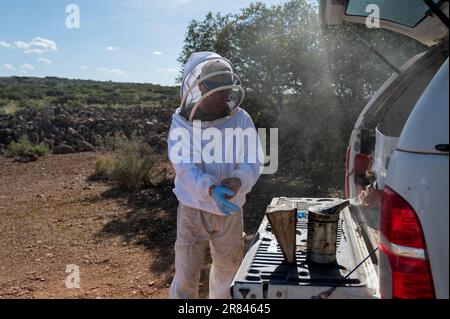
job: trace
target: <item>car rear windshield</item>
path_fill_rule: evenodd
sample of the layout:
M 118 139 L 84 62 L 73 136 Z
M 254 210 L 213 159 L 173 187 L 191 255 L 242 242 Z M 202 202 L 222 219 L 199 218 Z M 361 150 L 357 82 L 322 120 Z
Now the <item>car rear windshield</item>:
M 429 9 L 427 5 L 421 0 L 394 0 L 396 1 L 388 0 L 349 0 L 346 9 L 346 15 L 353 16 L 366 16 L 371 13 L 366 11 L 367 5 L 374 4 L 378 5 L 381 19 L 404 25 L 410 27 L 415 27 L 421 20 L 425 18 L 426 13 Z M 435 4 L 439 2 L 439 0 L 434 0 Z

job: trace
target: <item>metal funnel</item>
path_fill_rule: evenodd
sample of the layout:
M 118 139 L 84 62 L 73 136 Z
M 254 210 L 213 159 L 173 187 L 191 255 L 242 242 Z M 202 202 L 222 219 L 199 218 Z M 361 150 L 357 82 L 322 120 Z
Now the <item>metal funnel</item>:
M 284 257 L 286 263 L 296 263 L 296 241 L 297 209 L 295 205 L 291 202 L 289 200 L 280 198 L 276 205 L 271 205 L 267 207 L 266 214 L 267 218 L 272 228 L 272 232 L 275 236 Z

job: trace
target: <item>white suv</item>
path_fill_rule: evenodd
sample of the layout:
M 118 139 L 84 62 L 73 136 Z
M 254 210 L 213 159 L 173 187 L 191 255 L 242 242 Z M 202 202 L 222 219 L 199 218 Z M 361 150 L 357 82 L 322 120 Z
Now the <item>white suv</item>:
M 399 1 L 375 0 L 321 0 L 320 5 L 320 14 L 323 22 L 331 25 L 343 22 L 365 23 L 367 15 L 366 9 L 368 5 L 377 5 L 380 13 L 380 27 L 404 34 L 432 47 L 429 51 L 415 56 L 408 61 L 388 79 L 372 98 L 359 116 L 351 136 L 347 152 L 346 175 L 346 196 L 352 200 L 351 212 L 362 227 L 369 246 L 380 248 L 378 258 L 381 296 L 385 298 L 449 298 L 449 157 L 449 150 L 448 15 L 449 5 L 448 1 L 403 0 Z
M 449 65 L 448 58 L 427 87 L 412 111 L 403 129 L 398 143 L 390 159 L 381 205 L 380 282 L 380 292 L 382 297 L 423 298 L 449 298 L 449 158 Z

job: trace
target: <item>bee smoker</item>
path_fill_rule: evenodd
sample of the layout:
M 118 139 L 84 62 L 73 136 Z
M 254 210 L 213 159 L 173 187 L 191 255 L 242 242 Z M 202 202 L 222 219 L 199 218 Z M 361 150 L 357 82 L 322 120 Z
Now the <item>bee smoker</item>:
M 308 227 L 307 250 L 308 260 L 316 263 L 325 264 L 336 262 L 337 240 L 337 232 L 340 212 L 349 205 L 349 200 L 346 200 L 339 203 L 333 203 L 324 205 L 312 206 L 308 208 Z
M 297 215 L 296 217 L 297 208 L 288 200 L 281 197 L 276 205 L 269 205 L 266 211 L 266 215 L 272 229 L 272 231 L 276 238 L 285 260 L 285 263 L 290 264 L 296 264 L 296 235 Z

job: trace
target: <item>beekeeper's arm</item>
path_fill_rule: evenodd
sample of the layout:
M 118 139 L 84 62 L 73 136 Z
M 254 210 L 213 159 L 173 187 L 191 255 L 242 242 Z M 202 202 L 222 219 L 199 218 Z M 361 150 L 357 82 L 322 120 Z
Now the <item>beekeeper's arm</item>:
M 241 186 L 237 192 L 245 195 L 250 192 L 261 174 L 264 163 L 264 155 L 259 137 L 257 131 L 251 118 L 246 112 L 243 122 L 244 123 L 242 128 L 245 132 L 247 129 L 253 131 L 252 141 L 246 137 L 244 132 L 241 140 L 241 148 L 237 152 L 240 160 L 238 161 L 232 174 L 232 177 L 237 177 L 241 182 Z
M 191 153 L 190 136 L 186 135 L 187 131 L 182 129 L 177 129 L 173 122 L 169 132 L 168 145 L 168 155 L 176 174 L 176 179 L 182 188 L 188 192 L 186 195 L 196 198 L 202 201 L 206 201 L 211 200 L 209 190 L 212 185 L 218 184 L 219 181 L 213 176 L 204 172 L 200 164 L 192 163 Z

